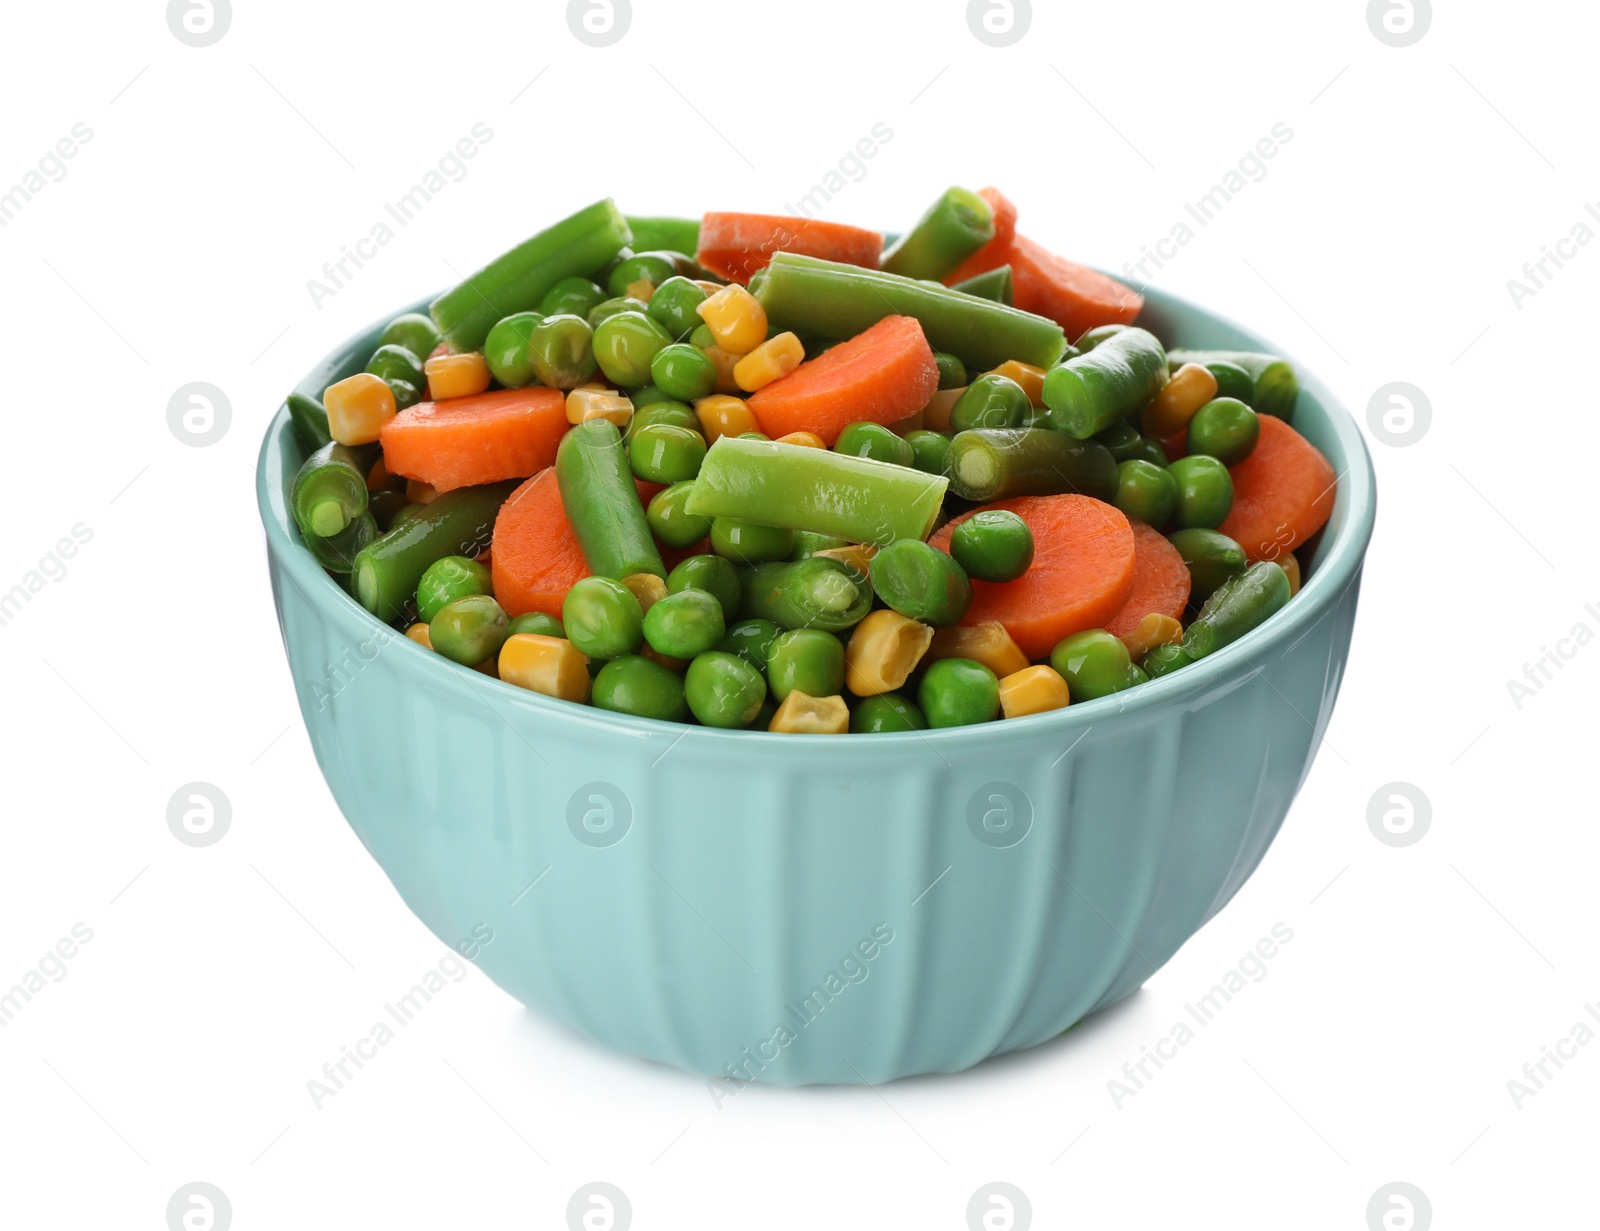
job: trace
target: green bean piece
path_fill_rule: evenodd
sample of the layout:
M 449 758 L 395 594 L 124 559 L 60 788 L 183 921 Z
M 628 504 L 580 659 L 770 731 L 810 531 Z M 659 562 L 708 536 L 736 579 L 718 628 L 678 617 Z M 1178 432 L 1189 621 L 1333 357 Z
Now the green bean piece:
M 708 396 L 714 391 L 718 374 L 717 364 L 703 351 L 685 343 L 672 343 L 662 347 L 652 357 L 649 370 L 652 382 L 669 397 L 680 401 L 689 402 Z
M 801 560 L 825 550 L 830 550 L 849 545 L 849 540 L 839 536 L 801 530 L 795 531 L 793 545 L 789 560 Z
M 304 539 L 305 544 L 321 567 L 343 576 L 352 573 L 358 554 L 379 538 L 378 526 L 371 513 L 365 511 L 353 517 L 344 528 L 334 535 L 325 537 L 309 536 Z
M 593 351 L 601 371 L 611 383 L 624 388 L 639 387 L 652 380 L 651 363 L 658 351 L 672 343 L 668 333 L 642 312 L 625 312 L 608 317 L 596 326 L 593 338 Z
M 958 357 L 951 354 L 941 352 L 934 355 L 939 374 L 938 389 L 942 390 L 966 387 L 969 382 L 966 367 Z
M 958 433 L 951 442 L 948 460 L 951 492 L 964 499 L 984 503 L 1015 496 L 1075 493 L 1110 502 L 1117 490 L 1117 466 L 1107 448 L 1092 440 L 1077 440 L 1064 433 L 1044 428 L 1020 428 L 999 430 L 971 430 Z
M 1144 655 L 1139 664 L 1149 678 L 1154 679 L 1180 669 L 1194 661 L 1181 644 L 1165 644 L 1154 647 Z
M 953 432 L 978 429 L 1005 429 L 1023 427 L 1030 416 L 1031 403 L 1027 394 L 1018 383 L 1008 377 L 995 373 L 987 373 L 972 381 L 951 409 L 950 426 Z
M 715 596 L 702 589 L 686 588 L 657 600 L 644 615 L 643 630 L 645 640 L 656 652 L 670 657 L 686 659 L 715 648 L 724 639 L 725 619 L 722 605 Z
M 901 437 L 885 426 L 875 422 L 862 421 L 849 424 L 840 431 L 833 446 L 833 451 L 842 455 L 865 458 L 909 468 L 915 459 L 912 447 Z
M 1243 370 L 1250 379 L 1252 388 L 1247 397 L 1221 389 L 1222 380 L 1219 376 L 1219 394 L 1238 397 L 1259 413 L 1272 415 L 1288 422 L 1292 421 L 1299 393 L 1299 383 L 1292 364 L 1278 357 L 1256 352 L 1179 350 L 1173 352 L 1170 360 L 1174 367 L 1186 362 L 1198 363 L 1209 368 L 1216 362 L 1231 364 Z
M 1008 263 L 953 284 L 951 289 L 1008 306 L 1014 305 L 1014 276 L 1012 266 Z
M 942 476 L 947 475 L 951 441 L 951 437 L 939 432 L 920 429 L 908 432 L 904 439 L 912 451 L 911 465 L 916 469 L 925 473 Z
M 720 728 L 742 728 L 750 725 L 760 711 L 766 698 L 766 683 L 762 674 L 747 661 L 730 653 L 713 650 L 699 655 L 691 662 L 684 678 L 686 700 L 696 719 L 703 725 Z
M 591 309 L 586 318 L 591 327 L 598 329 L 601 323 L 613 316 L 629 312 L 646 314 L 647 306 L 645 302 L 636 298 L 627 296 L 608 299 Z
M 419 580 L 417 594 L 417 612 L 420 620 L 431 624 L 435 616 L 443 607 L 457 599 L 474 595 L 492 595 L 493 589 L 490 571 L 480 563 L 464 556 L 446 556 L 430 565 Z
M 667 331 L 674 340 L 681 341 L 704 323 L 696 310 L 708 297 L 707 292 L 694 281 L 683 276 L 674 276 L 658 285 L 648 304 L 647 314 Z
M 643 640 L 643 610 L 634 594 L 619 581 L 607 576 L 589 576 L 571 586 L 563 601 L 561 622 L 572 645 L 592 659 L 605 660 L 636 652 Z
M 376 445 L 347 446 L 331 442 L 309 456 L 296 473 L 290 496 L 291 509 L 303 538 L 327 538 L 337 534 L 368 508 L 369 498 L 366 476 L 378 454 Z
M 332 442 L 332 437 L 329 429 L 326 409 L 318 399 L 295 391 L 286 396 L 286 403 L 294 433 L 303 452 L 308 455 Z
M 1112 323 L 1091 328 L 1072 343 L 1081 354 L 1090 352 L 1102 342 L 1129 328 L 1126 324 L 1118 323 Z
M 668 250 L 678 253 L 693 253 L 697 252 L 700 223 L 698 219 L 688 219 L 666 216 L 641 216 L 627 215 L 626 220 L 632 234 L 631 245 L 640 251 Z
M 713 552 L 736 563 L 750 565 L 771 561 L 783 561 L 788 559 L 793 547 L 793 532 L 789 529 L 769 526 L 728 517 L 715 517 L 712 522 L 709 541 Z
M 1035 550 L 1034 537 L 1026 522 L 1010 510 L 989 509 L 978 511 L 956 526 L 950 541 L 951 556 L 970 578 L 995 583 L 1009 582 L 1021 577 L 1031 565 Z
M 900 314 L 917 318 L 932 349 L 957 355 L 971 369 L 987 371 L 1012 358 L 1047 369 L 1056 363 L 1066 343 L 1061 328 L 1055 322 L 990 301 L 917 280 L 785 252 L 775 253 L 755 294 L 777 328 L 825 336 L 855 336 L 886 316 Z
M 1110 452 L 1114 460 L 1120 463 L 1143 455 L 1142 438 L 1138 430 L 1131 422 L 1119 421 L 1095 435 L 1093 439 L 1105 446 Z
M 974 660 L 962 658 L 947 658 L 935 662 L 924 673 L 918 689 L 918 701 L 929 728 L 943 728 L 992 721 L 999 713 L 999 690 L 997 677 L 990 668 Z
M 574 315 L 558 315 L 543 318 L 533 329 L 528 343 L 528 357 L 538 380 L 544 385 L 563 390 L 569 390 L 588 381 L 595 375 L 598 366 L 593 351 L 594 330 L 584 319 Z
M 527 386 L 535 380 L 536 374 L 530 351 L 530 340 L 535 329 L 546 318 L 538 312 L 524 312 L 503 318 L 490 329 L 483 346 L 483 356 L 492 376 L 505 388 L 515 388 Z
M 1198 604 L 1207 598 L 1229 579 L 1243 573 L 1248 566 L 1243 549 L 1235 540 L 1214 530 L 1197 528 L 1178 530 L 1169 535 L 1169 540 L 1178 551 L 1189 569 L 1191 580 L 1191 601 Z
M 666 424 L 649 425 L 633 435 L 627 447 L 631 469 L 638 478 L 651 482 L 670 484 L 691 480 L 695 477 L 706 454 L 705 442 L 698 432 Z
M 1069 635 L 1056 645 L 1050 655 L 1050 665 L 1067 680 L 1070 700 L 1077 702 L 1097 699 L 1131 687 L 1145 678 L 1131 662 L 1127 647 L 1119 638 L 1101 628 Z
M 441 334 L 430 317 L 420 313 L 405 313 L 391 321 L 385 328 L 379 338 L 379 347 L 395 344 L 405 348 L 424 362 L 442 342 Z
M 563 279 L 554 284 L 540 301 L 536 313 L 541 316 L 568 315 L 587 316 L 588 312 L 608 297 L 605 290 L 586 277 L 576 276 Z
M 693 546 L 709 536 L 712 525 L 712 518 L 686 512 L 686 504 L 694 485 L 692 480 L 671 485 L 652 497 L 645 513 L 650 532 L 666 547 L 679 550 Z
M 490 543 L 497 510 L 518 483 L 514 480 L 501 483 L 461 488 L 441 494 L 415 514 L 396 522 L 389 531 L 362 549 L 354 561 L 355 595 L 365 608 L 387 623 L 401 614 L 415 595 L 421 576 L 434 561 L 448 555 L 478 556 Z
M 526 240 L 433 301 L 428 312 L 454 352 L 479 350 L 493 324 L 506 316 L 535 309 L 550 290 L 564 278 L 591 273 L 621 251 L 631 238 L 625 221 L 609 198 L 593 204 Z
M 507 635 L 526 634 L 540 635 L 564 639 L 566 635 L 565 630 L 560 620 L 544 612 L 532 611 L 512 618 L 508 626 Z
M 626 655 L 605 662 L 593 678 L 590 701 L 596 708 L 634 716 L 672 722 L 686 722 L 689 716 L 683 681 L 677 673 L 643 656 Z
M 760 564 L 746 571 L 741 578 L 743 590 L 741 612 L 744 618 L 767 619 L 785 628 L 817 628 L 829 632 L 842 631 L 861 621 L 871 607 L 872 590 L 841 562 L 826 556 L 813 556 L 803 560 Z
M 1272 561 L 1262 561 L 1252 566 L 1242 574 L 1226 581 L 1206 599 L 1198 617 L 1186 631 L 1182 647 L 1192 659 L 1202 658 L 1235 641 L 1257 627 L 1287 604 L 1290 599 L 1289 579 L 1281 566 Z
M 703 591 L 712 595 L 718 602 L 722 610 L 725 624 L 732 624 L 737 617 L 741 600 L 741 588 L 737 569 L 728 559 L 711 554 L 691 555 L 678 563 L 668 575 L 667 588 L 669 595 L 688 589 Z
M 863 699 L 852 712 L 850 722 L 850 733 L 884 733 L 927 729 L 927 720 L 914 704 L 899 693 L 883 693 Z
M 794 690 L 814 697 L 824 697 L 842 694 L 845 674 L 845 647 L 832 633 L 814 629 L 797 629 L 781 633 L 772 644 L 767 665 L 769 695 L 780 703 Z
M 1199 409 L 1189 423 L 1186 440 L 1187 452 L 1192 455 L 1210 455 L 1227 467 L 1237 465 L 1253 452 L 1259 436 L 1260 427 L 1257 413 L 1243 402 L 1232 398 L 1215 398 Z
M 604 577 L 621 578 L 640 573 L 650 573 L 665 578 L 666 570 L 651 535 L 617 428 L 605 419 L 590 419 L 571 428 L 561 439 L 554 467 L 563 506 L 591 573 Z
M 1135 413 L 1158 392 L 1168 377 L 1167 359 L 1161 344 L 1149 331 L 1129 326 L 1105 339 L 1097 347 L 1047 372 L 1042 397 L 1049 408 L 1051 426 L 1078 439 L 1086 439 Z
M 764 675 L 772 647 L 782 630 L 773 621 L 759 618 L 741 620 L 728 626 L 725 637 L 718 648 L 722 651 L 739 657 Z
M 880 267 L 889 272 L 911 278 L 941 281 L 993 238 L 995 230 L 992 211 L 987 201 L 976 193 L 960 187 L 951 187 L 934 202 L 913 227 L 881 254 Z
M 872 588 L 888 607 L 906 617 L 938 628 L 958 624 L 972 603 L 972 589 L 967 574 L 953 557 L 918 540 L 903 539 L 880 549 L 873 557 L 870 566 Z
M 509 619 L 492 595 L 481 593 L 458 598 L 442 606 L 428 623 L 430 643 L 435 651 L 465 666 L 474 667 L 497 655 L 508 635 Z
M 938 514 L 948 485 L 945 478 L 905 467 L 803 446 L 722 436 L 712 445 L 702 466 L 687 508 L 692 512 L 751 521 L 760 524 L 839 535 L 848 541 L 883 545 L 901 538 L 924 539 Z
M 1171 471 L 1141 459 L 1131 459 L 1118 466 L 1118 488 L 1112 503 L 1126 515 L 1160 530 L 1171 519 L 1178 503 L 1178 484 Z
M 392 516 L 387 530 L 395 530 L 400 528 L 423 513 L 427 509 L 427 504 L 417 503 L 410 503 Z
M 1232 506 L 1233 488 L 1226 466 L 1213 456 L 1192 454 L 1172 462 L 1167 471 L 1176 482 L 1178 497 L 1172 521 L 1180 529 L 1202 528 L 1214 529 L 1225 520 Z

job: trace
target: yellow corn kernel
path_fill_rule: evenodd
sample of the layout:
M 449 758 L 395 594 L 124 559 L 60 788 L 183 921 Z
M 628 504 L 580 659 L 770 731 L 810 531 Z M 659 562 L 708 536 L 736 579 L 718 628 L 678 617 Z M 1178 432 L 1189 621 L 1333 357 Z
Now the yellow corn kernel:
M 1183 635 L 1182 625 L 1176 618 L 1160 613 L 1150 613 L 1141 618 L 1135 629 L 1120 638 L 1127 648 L 1132 661 L 1136 663 L 1150 650 L 1158 646 L 1181 642 Z
M 498 661 L 498 673 L 501 680 L 548 696 L 582 703 L 588 699 L 590 688 L 587 657 L 564 639 L 535 634 L 519 633 L 508 637 L 501 648 Z
M 484 357 L 479 351 L 459 354 L 445 354 L 430 358 L 424 364 L 429 398 L 436 401 L 479 394 L 487 390 L 491 381 L 491 375 Z
M 790 692 L 775 712 L 768 728 L 769 732 L 812 734 L 843 734 L 848 731 L 849 710 L 842 696 L 815 698 L 797 690 Z
M 648 304 L 655 290 L 655 285 L 647 279 L 641 278 L 628 284 L 625 289 L 625 296 L 639 300 L 644 303 Z
M 951 412 L 962 394 L 966 391 L 966 387 L 942 390 L 936 392 L 923 410 L 924 426 L 927 430 L 946 432 L 950 430 Z
M 1297 557 L 1291 552 L 1287 552 L 1277 558 L 1276 562 L 1282 567 L 1288 577 L 1291 598 L 1300 590 L 1302 582 L 1300 566 Z
M 680 675 L 685 673 L 691 660 L 672 657 L 660 653 L 645 643 L 641 648 L 639 652 L 642 656 Z
M 783 332 L 758 345 L 734 365 L 733 376 L 740 388 L 748 392 L 755 392 L 792 371 L 804 361 L 804 347 L 793 332 Z
M 713 392 L 723 395 L 738 395 L 743 392 L 734 375 L 734 369 L 744 356 L 730 352 L 716 345 L 700 349 L 715 364 L 717 373 Z
M 409 501 L 415 504 L 429 504 L 441 494 L 431 485 L 419 480 L 408 480 L 406 484 L 406 494 Z
M 568 394 L 566 400 L 566 416 L 570 424 L 578 424 L 594 418 L 603 418 L 622 429 L 627 427 L 634 412 L 631 400 L 610 389 L 594 384 L 575 387 Z
M 1027 395 L 1033 408 L 1038 409 L 1044 406 L 1042 391 L 1046 373 L 1042 368 L 1016 360 L 1008 360 L 992 370 L 991 374 L 1003 376 L 1010 379 L 1023 388 Z
M 863 577 L 869 576 L 870 562 L 878 551 L 878 546 L 871 544 L 848 544 L 842 547 L 823 549 L 811 554 L 836 559 Z
M 969 626 L 955 626 L 937 630 L 925 658 L 929 663 L 946 658 L 966 658 L 982 663 L 1001 679 L 1027 668 L 1029 661 L 999 621 L 985 621 Z
M 668 593 L 666 583 L 661 577 L 647 573 L 637 573 L 622 578 L 620 583 L 633 594 L 643 611 L 647 612 L 657 602 L 666 597 Z
M 396 416 L 396 403 L 392 392 L 382 379 L 371 373 L 361 372 L 329 386 L 324 392 L 324 404 L 328 414 L 330 434 L 336 442 L 346 445 L 372 444 L 378 440 L 382 426 Z
M 999 695 L 1003 716 L 1008 719 L 1067 707 L 1070 700 L 1068 685 L 1064 678 L 1047 664 L 1028 667 L 1002 678 L 999 683 Z
M 826 449 L 827 445 L 820 436 L 815 433 L 807 431 L 795 431 L 777 438 L 778 442 L 809 448 Z
M 765 311 L 759 301 L 742 286 L 730 284 L 711 294 L 697 306 L 696 311 L 710 329 L 717 345 L 733 354 L 744 355 L 756 349 L 766 339 L 768 323 Z
M 1140 419 L 1141 432 L 1159 438 L 1170 437 L 1185 429 L 1197 411 L 1216 396 L 1218 387 L 1215 376 L 1200 364 L 1186 363 L 1173 375 L 1145 408 Z
M 430 629 L 427 623 L 418 622 L 408 627 L 405 631 L 405 636 L 427 649 L 432 650 Z
M 887 425 L 894 433 L 902 437 L 913 431 L 923 430 L 925 426 L 926 412 L 922 410 L 906 418 Z
M 694 408 L 701 425 L 702 433 L 709 447 L 724 435 L 736 437 L 746 432 L 759 431 L 759 424 L 745 402 L 737 397 L 715 394 L 695 401 Z
M 927 650 L 934 636 L 933 628 L 887 609 L 870 612 L 856 627 L 846 649 L 846 683 L 851 692 L 859 696 L 872 696 L 900 688 Z

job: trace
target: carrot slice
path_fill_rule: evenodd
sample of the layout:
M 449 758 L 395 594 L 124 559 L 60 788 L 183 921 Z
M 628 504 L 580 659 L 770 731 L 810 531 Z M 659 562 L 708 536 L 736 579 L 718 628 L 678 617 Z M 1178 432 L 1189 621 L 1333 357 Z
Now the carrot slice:
M 492 544 L 491 577 L 495 598 L 510 617 L 532 611 L 540 611 L 559 619 L 564 598 L 572 585 L 590 574 L 579 543 L 564 510 L 553 466 L 541 471 L 517 488 L 501 507 L 495 523 Z M 642 504 L 661 489 L 660 485 L 634 480 Z
M 1321 452 L 1283 420 L 1269 415 L 1260 415 L 1260 434 L 1255 448 L 1246 459 L 1229 469 L 1235 491 L 1231 511 L 1218 530 L 1239 542 L 1251 562 L 1274 559 L 1298 547 L 1325 524 L 1332 511 L 1336 487 L 1335 470 Z
M 949 286 L 1007 263 L 1018 216 L 1017 207 L 994 187 L 980 189 L 978 194 L 990 205 L 994 223 L 994 235 L 984 246 L 967 258 L 945 281 Z
M 883 246 L 883 234 L 852 226 L 816 219 L 734 212 L 707 212 L 702 218 L 696 259 L 707 271 L 743 284 L 757 271 L 766 266 L 775 252 L 784 251 L 876 269 Z
M 999 620 L 1023 652 L 1032 660 L 1044 659 L 1061 639 L 1075 632 L 1104 627 L 1123 607 L 1133 590 L 1136 558 L 1135 534 L 1127 518 L 1115 507 L 1084 495 L 1021 496 L 982 507 L 1016 512 L 1033 532 L 1036 547 L 1032 566 L 1017 580 L 1005 583 L 973 582 L 974 600 L 962 624 Z M 947 552 L 954 527 L 978 510 L 973 510 L 947 524 L 929 540 L 931 545 Z
M 424 402 L 407 409 L 386 423 L 380 433 L 385 468 L 391 473 L 425 482 L 441 493 L 456 488 L 530 476 L 553 464 L 560 438 L 568 427 L 562 392 L 541 386 L 497 391 L 436 402 Z
M 1115 323 L 1131 324 L 1143 306 L 1143 297 L 1117 280 L 1061 257 L 1019 234 L 1013 237 L 1008 259 L 1013 269 L 1015 307 L 1057 321 L 1072 340 L 1094 327 Z
M 814 432 L 830 447 L 844 427 L 859 420 L 891 425 L 921 411 L 938 387 L 938 367 L 917 319 L 905 316 L 890 316 L 752 394 L 746 403 L 765 434 L 775 439 L 796 431 Z
M 1191 576 L 1182 556 L 1165 536 L 1145 523 L 1135 520 L 1131 524 L 1135 540 L 1135 565 L 1132 591 L 1121 609 L 1104 627 L 1115 636 L 1121 637 L 1132 632 L 1147 614 L 1162 614 L 1181 621 L 1191 591 Z

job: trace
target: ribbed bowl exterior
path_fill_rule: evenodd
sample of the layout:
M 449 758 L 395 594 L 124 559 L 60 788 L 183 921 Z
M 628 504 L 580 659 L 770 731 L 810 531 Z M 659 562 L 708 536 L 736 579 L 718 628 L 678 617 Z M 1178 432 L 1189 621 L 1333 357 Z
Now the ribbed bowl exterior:
M 450 947 L 493 932 L 474 960 L 503 989 L 609 1046 L 701 1074 L 782 1084 L 872 1081 L 966 1068 L 990 1056 L 1043 1042 L 1137 988 L 1230 899 L 1261 860 L 1310 766 L 1332 711 L 1348 650 L 1375 501 L 1370 466 L 1354 424 L 1308 379 L 1295 421 L 1341 472 L 1338 501 L 1303 592 L 1267 626 L 1190 668 L 1125 694 L 1046 715 L 956 730 L 870 737 L 793 737 L 653 723 L 553 701 L 448 663 L 377 623 L 317 568 L 291 531 L 282 496 L 300 458 L 283 414 L 269 429 L 258 478 L 273 590 L 298 699 L 319 764 L 344 815 L 415 914 Z M 1257 338 L 1173 298 L 1156 295 L 1146 313 L 1169 344 L 1267 349 Z M 375 327 L 330 356 L 300 387 L 311 393 L 359 366 L 374 345 Z

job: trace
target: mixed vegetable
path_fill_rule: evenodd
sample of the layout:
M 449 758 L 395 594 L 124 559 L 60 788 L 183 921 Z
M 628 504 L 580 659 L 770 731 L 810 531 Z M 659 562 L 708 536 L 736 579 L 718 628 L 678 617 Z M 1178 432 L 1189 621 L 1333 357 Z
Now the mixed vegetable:
M 1143 299 L 1117 281 L 1056 256 L 1016 232 L 1017 209 L 998 191 L 951 188 L 902 237 L 811 219 L 710 212 L 700 220 L 625 217 L 606 199 L 539 233 L 384 331 L 367 367 L 312 398 L 292 393 L 287 408 L 307 456 L 289 499 L 306 547 L 367 610 L 435 653 L 521 688 L 630 715 L 717 727 L 808 733 L 904 731 L 1026 716 L 1119 692 L 1182 668 L 1245 635 L 1288 603 L 1301 582 L 1297 555 L 1330 516 L 1336 480 L 1328 461 L 1290 425 L 1299 388 L 1291 366 L 1273 355 L 1172 350 L 1135 322 Z

